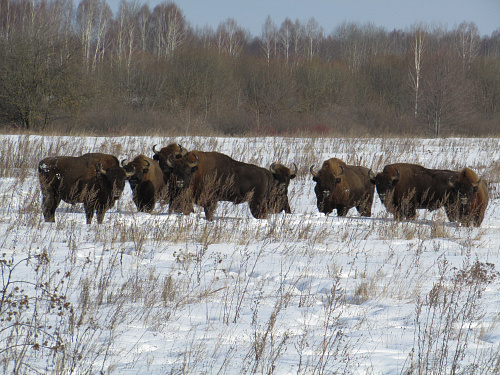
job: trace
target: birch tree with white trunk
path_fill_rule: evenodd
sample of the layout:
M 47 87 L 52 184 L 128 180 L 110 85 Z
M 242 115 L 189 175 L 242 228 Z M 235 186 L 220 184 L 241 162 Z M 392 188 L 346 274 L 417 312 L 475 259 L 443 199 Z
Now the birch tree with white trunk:
M 414 104 L 414 117 L 416 118 L 418 115 L 418 111 L 419 101 L 421 94 L 421 79 L 422 61 L 426 48 L 426 33 L 422 26 L 417 26 L 414 31 L 412 40 L 411 49 L 413 56 L 412 63 L 409 68 L 409 74 L 410 86 L 413 92 Z

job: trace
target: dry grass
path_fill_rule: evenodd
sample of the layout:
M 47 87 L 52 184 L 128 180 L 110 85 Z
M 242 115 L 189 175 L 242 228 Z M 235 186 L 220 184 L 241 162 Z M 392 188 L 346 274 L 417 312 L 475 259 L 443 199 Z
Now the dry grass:
M 471 331 L 482 315 L 482 293 L 495 282 L 497 274 L 487 264 L 474 260 L 474 251 L 487 246 L 488 230 L 458 227 L 447 222 L 443 212 L 421 213 L 415 221 L 395 221 L 376 200 L 373 218 L 362 218 L 351 212 L 345 219 L 317 214 L 309 167 L 335 155 L 351 164 L 363 164 L 378 172 L 386 164 L 398 161 L 401 156 L 433 168 L 459 168 L 456 160 L 449 166 L 431 154 L 466 147 L 466 140 L 435 141 L 424 147 L 417 139 L 288 139 L 181 138 L 174 140 L 189 149 L 231 150 L 231 157 L 267 167 L 274 161 L 299 166 L 298 176 L 291 184 L 289 192 L 293 215 L 272 215 L 264 221 L 252 218 L 247 204 L 220 203 L 213 222 L 206 221 L 201 207 L 192 215 L 167 214 L 167 208 L 156 207 L 152 215 L 137 212 L 128 192 L 106 216 L 104 224 L 86 226 L 81 206 L 59 205 L 55 224 L 43 224 L 35 168 L 41 158 L 52 155 L 76 155 L 86 152 L 103 152 L 129 159 L 140 153 L 150 155 L 152 144 L 165 145 L 173 141 L 169 138 L 92 138 L 90 145 L 67 138 L 9 136 L 0 141 L 1 227 L 4 232 L 0 246 L 8 255 L 2 258 L 3 273 L 30 275 L 38 310 L 25 309 L 15 318 L 31 322 L 22 331 L 4 321 L 15 302 L 18 306 L 25 297 L 4 278 L 3 293 L 11 307 L 0 306 L 2 336 L 9 344 L 0 351 L 1 366 L 10 372 L 27 373 L 30 367 L 57 374 L 124 371 L 117 358 L 130 358 L 127 367 L 150 365 L 156 371 L 154 354 L 134 357 L 119 344 L 127 337 L 126 327 L 144 326 L 146 332 L 167 336 L 189 325 L 189 330 L 177 334 L 186 346 L 178 350 L 171 364 L 163 368 L 163 373 L 229 373 L 237 369 L 251 373 L 279 373 L 291 356 L 296 357 L 294 371 L 298 374 L 350 373 L 365 358 L 357 352 L 356 328 L 378 334 L 370 322 L 369 304 L 387 300 L 413 305 L 414 344 L 401 373 L 446 373 L 457 364 L 483 364 L 483 368 L 498 369 L 497 351 L 477 351 L 474 358 L 464 357 L 468 341 L 480 340 L 497 328 L 498 319 Z M 500 164 L 471 165 L 488 179 L 493 201 L 500 199 Z M 445 264 L 445 256 L 461 256 L 465 263 L 454 268 Z M 42 348 L 34 347 L 36 334 L 52 338 Z M 479 149 L 488 150 L 495 146 L 495 141 L 484 139 Z M 291 320 L 288 313 L 297 307 L 302 312 L 299 320 Z M 49 323 L 58 330 L 41 333 L 41 326 Z M 429 267 L 425 256 L 436 256 L 436 263 Z M 272 270 L 261 266 L 269 262 L 281 269 Z M 448 325 L 455 325 L 448 335 L 442 334 Z M 350 324 L 345 317 L 355 315 L 356 323 Z M 191 313 L 192 323 L 184 323 Z

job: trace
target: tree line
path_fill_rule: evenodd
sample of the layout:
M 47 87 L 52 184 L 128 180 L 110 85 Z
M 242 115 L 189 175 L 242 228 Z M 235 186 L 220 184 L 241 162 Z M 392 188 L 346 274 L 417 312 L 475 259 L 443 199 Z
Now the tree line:
M 174 2 L 163 2 L 152 9 L 135 1 L 122 1 L 115 16 L 105 0 L 82 0 L 75 7 L 71 0 L 0 0 L 0 127 L 17 131 L 100 134 L 232 134 L 299 135 L 303 134 L 360 135 L 471 136 L 500 135 L 500 28 L 489 36 L 480 36 L 476 24 L 465 22 L 451 30 L 419 24 L 409 26 L 407 30 L 388 30 L 373 25 L 344 22 L 327 34 L 314 18 L 304 21 L 285 19 L 279 26 L 269 16 L 263 24 L 261 36 L 252 36 L 232 19 L 223 20 L 217 28 L 191 26 L 180 8 Z

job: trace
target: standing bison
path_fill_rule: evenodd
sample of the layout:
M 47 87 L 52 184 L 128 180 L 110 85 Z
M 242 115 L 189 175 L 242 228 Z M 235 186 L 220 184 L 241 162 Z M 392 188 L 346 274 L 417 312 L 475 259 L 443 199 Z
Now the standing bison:
M 451 221 L 452 219 L 452 213 L 447 203 L 451 193 L 451 191 L 448 181 L 454 178 L 458 173 L 453 171 L 445 170 L 428 169 L 420 165 L 405 163 L 398 163 L 385 166 L 382 172 L 375 175 L 370 169 L 369 175 L 371 182 L 375 185 L 381 201 L 389 212 L 393 214 L 396 219 L 415 219 L 417 209 L 426 209 L 432 211 L 444 206 Z
M 369 169 L 361 166 L 348 165 L 340 159 L 332 158 L 323 163 L 322 167 L 317 173 L 311 165 L 310 171 L 316 184 L 315 188 L 315 192 L 317 199 L 317 206 L 319 211 L 329 215 L 336 208 L 338 216 L 346 216 L 350 208 L 355 207 L 362 216 L 371 216 L 371 211 L 374 194 L 374 186 L 372 185 L 368 176 Z
M 165 194 L 165 185 L 163 173 L 158 163 L 152 159 L 143 155 L 139 155 L 126 165 L 122 165 L 126 171 L 134 171 L 134 173 L 129 179 L 129 183 L 132 191 L 133 201 L 140 212 L 150 212 L 153 210 L 157 200 L 161 199 L 163 194 Z
M 176 175 L 172 173 L 172 169 L 168 166 L 167 161 L 170 158 L 179 159 L 183 157 L 188 151 L 179 144 L 172 143 L 167 146 L 162 148 L 158 151 L 155 144 L 152 149 L 154 153 L 153 158 L 159 165 L 162 171 L 165 185 L 165 192 L 164 199 L 169 205 L 169 213 L 181 213 L 188 214 L 194 212 L 193 206 L 190 197 L 186 196 L 185 192 L 177 187 Z
M 46 158 L 39 162 L 38 171 L 42 195 L 42 210 L 46 222 L 55 222 L 55 212 L 61 200 L 71 204 L 83 203 L 85 209 L 87 224 L 91 223 L 94 213 L 97 212 L 97 220 L 100 225 L 103 221 L 105 213 L 121 195 L 125 186 L 125 182 L 134 172 L 127 173 L 119 164 L 117 158 L 111 155 L 96 153 L 88 153 L 79 157 L 59 156 Z
M 489 200 L 487 185 L 485 181 L 479 178 L 475 172 L 468 168 L 463 168 L 460 172 L 448 179 L 448 184 L 451 189 L 449 200 L 446 207 L 449 219 L 453 221 L 457 221 L 467 226 L 473 225 L 480 226 L 484 218 L 485 211 Z
M 213 220 L 218 201 L 229 201 L 237 204 L 248 202 L 251 213 L 256 219 L 266 218 L 269 213 L 274 213 L 283 211 L 290 212 L 290 208 L 288 203 L 287 190 L 290 179 L 294 178 L 296 171 L 292 172 L 287 168 L 281 165 L 273 164 L 269 170 L 250 164 L 237 161 L 224 154 L 216 152 L 191 151 L 181 158 L 170 156 L 167 161 L 169 167 L 175 175 L 178 188 L 189 192 L 193 202 L 204 208 L 205 215 L 207 220 Z

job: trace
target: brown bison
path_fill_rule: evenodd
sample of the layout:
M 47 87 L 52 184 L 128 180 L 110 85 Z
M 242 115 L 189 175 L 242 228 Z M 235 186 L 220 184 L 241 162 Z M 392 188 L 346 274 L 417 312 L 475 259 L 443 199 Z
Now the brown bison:
M 385 166 L 382 172 L 375 175 L 370 169 L 369 173 L 370 181 L 376 186 L 377 192 L 381 201 L 389 212 L 393 214 L 396 219 L 415 219 L 417 209 L 426 209 L 432 211 L 444 206 L 451 221 L 453 217 L 448 202 L 451 192 L 448 181 L 453 178 L 459 173 L 447 170 L 428 169 L 420 165 L 405 163 L 398 163 Z
M 132 192 L 133 200 L 139 211 L 144 212 L 150 212 L 153 210 L 157 200 L 161 199 L 163 194 L 165 194 L 165 185 L 163 173 L 158 163 L 152 159 L 143 155 L 139 155 L 126 165 L 125 166 L 122 160 L 122 165 L 126 171 L 135 171 L 133 175 L 129 178 L 129 182 Z
M 167 159 L 171 157 L 177 159 L 182 158 L 188 151 L 179 144 L 172 143 L 167 146 L 162 148 L 158 151 L 155 144 L 153 147 L 153 153 L 154 151 L 153 159 L 157 161 L 163 173 L 164 181 L 166 187 L 164 198 L 165 202 L 169 204 L 169 213 L 174 212 L 188 214 L 194 212 L 192 203 L 190 202 L 190 198 L 185 195 L 182 190 L 178 188 L 175 174 L 173 174 L 171 169 L 167 163 Z
M 310 171 L 316 184 L 315 188 L 315 192 L 317 199 L 317 206 L 319 211 L 329 215 L 336 208 L 338 216 L 346 216 L 350 208 L 355 207 L 362 216 L 371 216 L 371 211 L 374 194 L 374 187 L 371 183 L 368 177 L 368 173 L 369 169 L 361 166 L 348 165 L 340 159 L 332 158 L 323 163 L 322 167 L 317 173 L 311 165 Z
M 273 164 L 269 170 L 260 167 L 235 160 L 224 154 L 216 152 L 191 151 L 181 158 L 169 157 L 167 161 L 169 167 L 176 176 L 178 189 L 189 190 L 193 202 L 204 208 L 205 215 L 207 220 L 213 220 L 218 201 L 229 201 L 236 204 L 248 202 L 251 213 L 256 219 L 266 218 L 269 213 L 274 213 L 283 211 L 290 212 L 290 208 L 288 203 L 287 190 L 290 179 L 295 177 L 296 171 L 292 172 L 287 168 L 281 165 Z
M 83 203 L 85 209 L 87 224 L 91 223 L 95 210 L 97 214 L 97 220 L 99 224 L 103 222 L 105 213 L 121 195 L 125 186 L 125 181 L 135 172 L 126 172 L 119 164 L 117 158 L 111 155 L 98 153 L 89 153 L 79 157 L 59 156 L 46 158 L 39 162 L 38 171 L 42 195 L 42 210 L 46 222 L 55 222 L 55 212 L 61 200 L 71 204 Z
M 447 203 L 447 213 L 450 220 L 459 222 L 467 226 L 471 224 L 475 226 L 480 226 L 484 218 L 485 211 L 489 200 L 487 185 L 485 181 L 479 178 L 475 172 L 468 168 L 463 168 L 460 172 L 448 179 L 448 183 L 451 189 L 449 200 Z
M 285 213 L 291 213 L 291 209 L 289 204 L 288 195 L 288 187 L 291 180 L 295 178 L 298 170 L 297 166 L 294 164 L 294 171 L 280 163 L 271 163 L 269 170 L 273 176 L 274 182 L 274 193 L 276 196 L 275 204 L 277 208 L 271 209 L 271 212 L 278 212 L 285 211 Z

